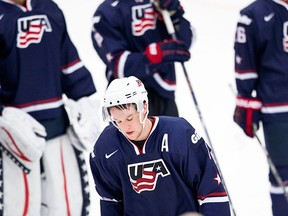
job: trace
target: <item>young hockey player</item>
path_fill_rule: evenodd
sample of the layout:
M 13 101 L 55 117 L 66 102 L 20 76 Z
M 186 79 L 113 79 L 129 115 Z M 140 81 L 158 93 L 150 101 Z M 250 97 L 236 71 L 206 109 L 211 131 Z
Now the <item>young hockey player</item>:
M 91 75 L 80 60 L 77 52 L 68 35 L 63 14 L 56 4 L 50 0 L 0 0 L 0 149 L 0 215 L 14 216 L 27 215 L 40 216 L 70 215 L 77 216 L 89 214 L 89 185 L 83 151 L 94 145 L 96 138 L 98 126 L 102 121 L 94 117 L 97 112 L 97 100 L 92 96 L 96 91 Z M 70 98 L 65 101 L 65 108 L 63 94 Z M 65 109 L 69 112 L 69 120 Z
M 94 47 L 101 58 L 106 65 L 106 76 L 109 84 L 115 78 L 127 77 L 133 75 L 141 79 L 147 88 L 150 105 L 150 113 L 153 115 L 161 115 L 178 116 L 178 110 L 175 101 L 176 78 L 174 62 L 184 62 L 189 60 L 190 56 L 189 49 L 192 39 L 192 33 L 190 23 L 183 17 L 184 11 L 178 0 L 155 0 L 154 3 L 149 0 L 136 1 L 130 0 L 105 0 L 97 9 L 94 15 L 93 22 L 92 39 Z M 178 40 L 172 40 L 167 30 L 161 14 L 161 10 L 167 10 L 170 12 Z
M 266 147 L 272 160 L 278 171 L 287 189 L 288 181 L 288 159 L 287 155 L 288 151 L 288 85 L 288 0 L 257 0 L 245 8 L 240 12 L 241 16 L 237 26 L 235 42 L 235 63 L 236 81 L 238 93 L 237 100 L 237 104 L 234 115 L 234 120 L 244 131 L 247 136 L 254 137 L 253 124 L 258 128 L 260 119 L 262 121 Z M 269 177 L 271 184 L 271 193 L 273 216 L 280 216 L 288 215 L 288 204 L 283 195 L 283 191 L 270 171 Z
M 104 120 L 113 123 L 105 128 L 96 143 L 90 157 L 90 164 L 97 191 L 101 197 L 100 203 L 102 216 L 111 215 L 135 215 L 139 216 L 154 215 L 176 216 L 188 212 L 198 212 L 206 216 L 225 216 L 230 215 L 229 201 L 220 179 L 219 174 L 211 154 L 211 150 L 204 140 L 186 120 L 178 117 L 148 116 L 149 108 L 147 93 L 143 83 L 137 77 L 131 76 L 111 81 L 104 96 L 104 102 L 102 110 Z

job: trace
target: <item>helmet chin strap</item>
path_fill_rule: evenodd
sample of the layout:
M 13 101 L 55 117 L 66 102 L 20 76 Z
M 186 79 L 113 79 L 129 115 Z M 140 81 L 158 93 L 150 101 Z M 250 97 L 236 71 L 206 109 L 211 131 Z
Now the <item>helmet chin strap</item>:
M 140 122 L 142 125 L 142 130 L 143 130 L 145 126 L 145 122 L 147 118 L 148 114 L 148 109 L 143 119 L 142 121 L 142 114 L 144 110 L 143 110 L 138 114 L 140 114 L 139 117 Z
M 137 110 L 138 108 L 140 112 L 139 113 L 139 120 L 142 125 L 142 130 L 143 130 L 145 126 L 145 122 L 147 118 L 149 112 L 148 103 L 143 101 L 141 104 L 141 108 L 139 108 L 140 106 L 138 103 Z M 142 121 L 142 114 L 145 110 L 145 104 L 146 106 L 146 112 L 143 119 Z

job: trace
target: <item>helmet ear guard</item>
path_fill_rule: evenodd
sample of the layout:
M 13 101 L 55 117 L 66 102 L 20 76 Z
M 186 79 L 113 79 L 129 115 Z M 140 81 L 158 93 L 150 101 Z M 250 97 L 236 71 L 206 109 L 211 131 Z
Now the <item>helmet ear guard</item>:
M 104 98 L 104 103 L 102 109 L 102 113 L 103 119 L 106 123 L 107 122 L 113 121 L 113 119 L 110 115 L 109 110 L 110 107 L 121 107 L 121 105 L 130 104 L 135 104 L 137 112 L 142 113 L 144 109 L 144 102 L 148 103 L 147 91 L 146 90 L 143 83 L 137 78 L 133 76 L 129 76 L 131 77 L 120 78 L 122 79 L 116 79 L 111 82 L 106 91 Z M 148 110 L 147 108 L 147 112 L 146 117 L 148 114 Z M 140 122 L 142 122 L 141 119 L 140 117 Z

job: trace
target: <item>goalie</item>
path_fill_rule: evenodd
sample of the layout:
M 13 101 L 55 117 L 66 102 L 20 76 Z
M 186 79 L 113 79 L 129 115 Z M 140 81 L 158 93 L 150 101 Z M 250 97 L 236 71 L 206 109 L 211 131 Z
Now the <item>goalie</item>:
M 97 117 L 102 113 L 97 109 L 100 105 L 95 95 L 96 90 L 90 73 L 84 66 L 79 57 L 76 49 L 70 39 L 66 29 L 64 16 L 59 8 L 53 1 L 27 0 L 11 0 L 9 1 L 0 1 L 1 24 L 0 29 L 0 149 L 0 183 L 0 208 L 0 215 L 31 215 L 42 216 L 69 215 L 74 216 L 89 215 L 89 185 L 85 160 L 84 151 L 90 151 L 97 138 L 98 133 L 102 130 L 102 118 Z

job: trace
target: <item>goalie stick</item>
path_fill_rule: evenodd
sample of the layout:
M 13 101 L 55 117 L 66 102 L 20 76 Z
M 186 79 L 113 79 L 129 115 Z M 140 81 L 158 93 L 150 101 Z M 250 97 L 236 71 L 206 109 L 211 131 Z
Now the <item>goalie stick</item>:
M 226 190 L 227 196 L 229 200 L 231 209 L 234 215 L 235 216 L 236 216 L 236 213 L 229 193 L 220 168 L 214 149 L 209 135 L 207 129 L 206 125 L 202 116 L 201 110 L 200 109 L 195 95 L 189 78 L 186 68 L 183 62 L 181 62 L 181 64 L 185 77 L 187 83 L 193 100 L 195 106 L 201 123 L 204 130 L 206 136 L 211 147 L 214 159 L 219 172 L 222 184 L 225 190 Z M 167 31 L 171 38 L 177 40 L 177 36 L 176 35 L 174 26 L 169 13 L 167 10 L 163 10 L 161 9 L 156 5 L 157 8 L 161 13 L 162 14 Z M 154 1 L 152 0 L 153 5 Z

